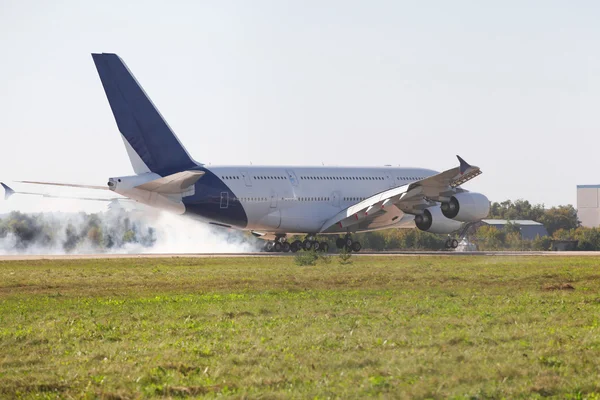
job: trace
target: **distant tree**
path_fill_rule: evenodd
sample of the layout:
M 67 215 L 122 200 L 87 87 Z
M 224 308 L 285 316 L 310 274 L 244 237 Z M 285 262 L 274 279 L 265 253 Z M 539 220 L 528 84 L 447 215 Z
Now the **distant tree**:
M 576 209 L 571 205 L 553 207 L 545 211 L 539 222 L 543 223 L 551 236 L 556 231 L 560 229 L 568 230 L 577 228 L 580 224 L 577 215 Z
M 561 240 L 573 240 L 573 237 L 574 231 L 561 228 L 560 228 L 556 230 L 555 230 L 552 235 L 552 239 Z
M 369 232 L 365 235 L 367 240 L 363 244 L 365 247 L 373 250 L 380 251 L 385 249 L 385 239 L 382 232 L 378 231 L 373 232 Z
M 63 244 L 63 247 L 66 252 L 69 252 L 73 250 L 77 245 L 79 241 L 79 237 L 75 228 L 72 224 L 70 224 L 65 228 L 65 233 L 66 239 Z
M 600 229 L 596 228 L 592 228 L 578 227 L 578 228 L 571 230 L 571 239 L 578 241 L 578 250 L 587 251 L 596 251 L 600 250 Z
M 136 236 L 134 231 L 130 229 L 124 232 L 122 240 L 124 243 L 131 243 L 136 242 Z
M 531 246 L 532 249 L 538 251 L 546 251 L 550 250 L 552 239 L 550 236 L 540 237 L 541 236 L 536 236 L 536 238 L 532 241 Z
M 90 243 L 91 244 L 95 247 L 103 247 L 103 236 L 101 227 L 97 226 L 92 226 L 87 232 L 87 238 Z
M 515 220 L 531 220 L 538 221 L 544 215 L 544 206 L 541 204 L 533 205 L 527 200 L 518 199 L 513 202 L 511 200 L 507 200 L 500 203 L 494 202 L 491 204 L 488 218 Z
M 505 248 L 506 234 L 504 231 L 488 225 L 482 225 L 477 231 L 476 236 L 476 242 L 479 250 L 497 250 Z

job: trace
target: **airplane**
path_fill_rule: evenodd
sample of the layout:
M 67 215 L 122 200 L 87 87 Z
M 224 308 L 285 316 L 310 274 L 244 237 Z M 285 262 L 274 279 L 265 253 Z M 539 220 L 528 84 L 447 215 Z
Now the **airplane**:
M 449 234 L 459 231 L 464 224 L 477 222 L 488 215 L 490 203 L 486 195 L 461 189 L 461 185 L 481 174 L 481 169 L 468 163 L 458 155 L 459 166 L 440 172 L 425 168 L 302 166 L 208 166 L 195 160 L 191 157 L 126 65 L 118 55 L 110 53 L 93 53 L 92 57 L 135 174 L 109 178 L 106 187 L 48 182 L 19 181 L 25 183 L 109 190 L 127 199 L 177 214 L 189 216 L 212 225 L 251 232 L 255 236 L 266 240 L 265 250 L 275 252 L 296 252 L 300 250 L 328 250 L 327 242 L 318 240 L 319 235 L 337 235 L 336 248 L 357 252 L 361 250 L 362 244 L 351 237 L 353 233 L 392 228 L 417 228 L 423 231 L 441 234 Z M 447 239 L 446 248 L 457 248 L 457 239 Z M 290 235 L 304 236 L 304 240 L 287 241 Z M 8 196 L 15 192 L 2 183 Z

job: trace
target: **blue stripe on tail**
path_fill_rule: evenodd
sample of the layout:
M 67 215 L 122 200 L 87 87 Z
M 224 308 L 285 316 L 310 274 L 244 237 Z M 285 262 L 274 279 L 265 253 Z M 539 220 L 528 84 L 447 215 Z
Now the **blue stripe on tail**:
M 198 165 L 188 154 L 168 125 L 122 60 L 115 54 L 92 54 L 92 55 L 110 105 L 120 132 L 150 170 L 163 176 L 184 170 L 193 168 Z

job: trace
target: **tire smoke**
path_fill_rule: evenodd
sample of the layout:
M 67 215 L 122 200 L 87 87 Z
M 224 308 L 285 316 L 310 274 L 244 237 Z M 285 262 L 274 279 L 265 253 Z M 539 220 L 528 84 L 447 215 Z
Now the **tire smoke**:
M 215 227 L 192 219 L 163 212 L 144 212 L 137 210 L 129 211 L 118 208 L 96 213 L 41 212 L 37 213 L 25 213 L 14 211 L 0 217 L 0 255 L 19 254 L 77 254 L 116 253 L 127 254 L 160 253 L 232 253 L 257 251 L 259 245 L 257 239 L 238 231 Z

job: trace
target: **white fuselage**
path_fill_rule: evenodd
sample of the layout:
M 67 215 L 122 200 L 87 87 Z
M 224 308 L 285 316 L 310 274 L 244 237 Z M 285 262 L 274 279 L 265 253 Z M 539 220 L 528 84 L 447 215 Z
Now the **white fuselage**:
M 279 233 L 316 233 L 322 229 L 323 223 L 340 211 L 369 197 L 392 188 L 406 185 L 437 173 L 433 170 L 418 168 L 378 167 L 302 167 L 280 166 L 216 166 L 206 168 L 212 172 L 228 186 L 233 194 L 234 199 L 222 199 L 222 207 L 228 206 L 228 202 L 239 201 L 246 213 L 248 220 L 246 229 Z M 376 228 L 395 227 L 414 227 L 413 215 L 406 215 L 391 224 Z

